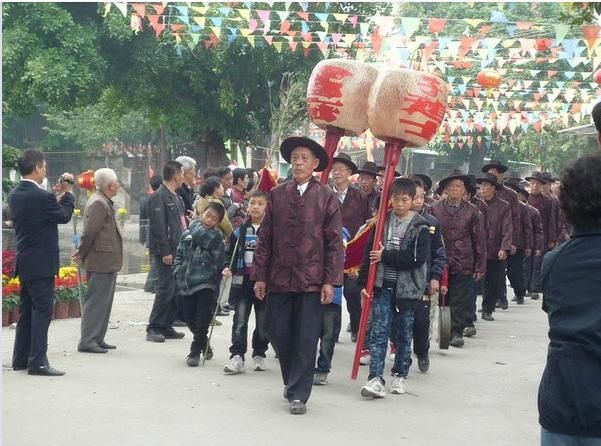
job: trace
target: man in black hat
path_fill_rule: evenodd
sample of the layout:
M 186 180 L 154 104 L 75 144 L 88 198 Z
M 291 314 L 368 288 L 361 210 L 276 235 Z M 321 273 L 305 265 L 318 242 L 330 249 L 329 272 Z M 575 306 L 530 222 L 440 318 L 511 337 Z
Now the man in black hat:
M 543 187 L 547 182 L 541 172 L 533 172 L 531 176 L 524 178 L 529 181 L 530 191 L 530 195 L 528 199 L 528 203 L 539 211 L 543 228 L 543 256 L 533 258 L 532 273 L 530 288 L 530 295 L 532 299 L 538 299 L 542 290 L 542 279 L 541 275 L 542 259 L 545 253 L 552 249 L 555 246 L 557 239 L 555 228 L 553 221 L 552 200 L 543 193 Z
M 511 177 L 505 183 L 505 185 L 516 192 L 519 200 L 521 224 L 520 229 L 520 241 L 521 245 L 518 245 L 518 254 L 522 252 L 522 264 L 507 270 L 508 277 L 515 296 L 513 300 L 519 304 L 523 304 L 526 290 L 526 284 L 524 280 L 524 269 L 525 259 L 532 256 L 532 251 L 534 244 L 534 238 L 533 219 L 528 205 L 524 203 L 520 196 L 524 197 L 529 193 L 520 186 L 522 180 L 518 177 Z M 531 208 L 536 212 L 535 208 Z
M 522 273 L 523 253 L 521 234 L 521 229 L 522 225 L 520 219 L 521 215 L 517 193 L 504 185 L 505 172 L 507 172 L 508 167 L 498 160 L 492 160 L 482 168 L 482 172 L 494 175 L 500 187 L 496 192 L 496 196 L 500 199 L 506 201 L 510 206 L 513 228 L 511 249 L 508 255 L 507 266 L 508 274 L 515 276 Z M 499 304 L 502 308 L 506 309 L 506 289 L 503 293 L 505 297 Z
M 290 403 L 290 413 L 301 414 L 306 413 L 306 403 L 311 393 L 318 340 L 322 326 L 323 306 L 332 303 L 335 287 L 343 284 L 344 253 L 342 239 L 342 222 L 340 204 L 336 195 L 327 185 L 322 184 L 313 177 L 313 173 L 321 171 L 327 167 L 329 160 L 324 148 L 315 141 L 304 137 L 291 137 L 282 142 L 280 151 L 284 159 L 291 164 L 292 179 L 272 189 L 270 199 L 261 228 L 261 236 L 254 254 L 252 279 L 255 283 L 254 289 L 258 300 L 266 299 L 266 330 L 278 356 L 284 385 L 284 396 Z
M 358 171 L 359 175 L 359 182 L 361 190 L 368 196 L 368 207 L 372 215 L 374 211 L 374 202 L 381 193 L 376 189 L 377 179 L 380 175 L 378 172 L 378 168 L 374 162 L 366 161 Z
M 493 321 L 492 312 L 494 312 L 496 302 L 500 301 L 503 308 L 507 308 L 505 289 L 506 278 L 505 273 L 506 261 L 512 245 L 513 228 L 510 205 L 496 196 L 497 191 L 501 190 L 501 185 L 495 175 L 486 173 L 476 181 L 481 184 L 480 195 L 487 205 L 488 230 L 487 235 L 487 261 L 482 308 L 482 320 Z
M 561 238 L 562 226 L 562 219 L 561 210 L 559 204 L 559 200 L 557 196 L 551 191 L 551 187 L 554 182 L 558 179 L 549 172 L 543 172 L 542 175 L 546 182 L 542 186 L 542 193 L 550 199 L 552 204 L 551 209 L 552 212 L 551 223 L 554 228 L 554 231 L 556 236 L 555 245 L 553 246 L 549 246 L 549 249 L 554 249 L 557 245 Z
M 486 266 L 486 244 L 479 217 L 479 210 L 465 201 L 464 197 L 469 186 L 469 177 L 456 170 L 439 182 L 439 188 L 446 192 L 447 198 L 432 204 L 431 213 L 440 223 L 446 251 L 449 270 L 448 297 L 448 302 L 451 312 L 451 346 L 460 347 L 464 345 L 463 332 L 466 325 L 466 306 L 471 294 L 472 280 L 479 280 L 484 275 Z
M 341 153 L 332 159 L 332 168 L 331 172 L 334 183 L 333 188 L 340 203 L 342 218 L 342 224 L 349 232 L 351 240 L 354 237 L 358 230 L 368 219 L 372 217 L 372 213 L 370 209 L 367 195 L 358 189 L 350 187 L 350 177 L 358 172 L 358 168 L 348 154 Z M 361 299 L 360 294 L 361 290 L 357 284 L 358 271 L 354 273 L 345 274 L 344 279 L 344 293 L 350 318 L 351 338 L 354 343 L 356 341 L 361 315 Z

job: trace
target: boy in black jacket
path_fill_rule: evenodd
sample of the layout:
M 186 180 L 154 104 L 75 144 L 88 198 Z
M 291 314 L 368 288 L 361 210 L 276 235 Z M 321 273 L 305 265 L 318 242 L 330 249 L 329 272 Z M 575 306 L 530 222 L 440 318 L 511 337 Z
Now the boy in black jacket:
M 232 344 L 230 348 L 230 360 L 224 367 L 224 373 L 229 374 L 237 374 L 245 372 L 245 354 L 247 350 L 247 336 L 250 313 L 253 306 L 255 311 L 255 328 L 252 339 L 252 357 L 255 371 L 261 371 L 265 370 L 264 360 L 268 345 L 264 327 L 265 302 L 256 298 L 254 291 L 254 283 L 251 279 L 253 254 L 258 242 L 260 227 L 264 217 L 267 204 L 267 194 L 257 189 L 251 194 L 248 206 L 249 220 L 235 231 L 231 236 L 226 255 L 226 262 L 232 264 L 232 271 L 227 268 L 223 269 L 225 277 L 233 275 L 231 293 L 229 301 L 234 308 L 234 316 L 232 330 Z
M 388 339 L 392 336 L 397 349 L 394 365 L 392 369 L 391 393 L 398 394 L 405 393 L 404 381 L 407 376 L 411 359 L 411 346 L 415 311 L 418 303 L 423 298 L 427 276 L 427 259 L 430 252 L 431 238 L 427 221 L 417 213 L 411 210 L 416 192 L 415 185 L 411 179 L 401 178 L 394 181 L 391 192 L 392 210 L 387 213 L 382 240 L 379 247 L 373 250 L 373 233 L 367 244 L 359 275 L 358 282 L 363 288 L 361 293 L 363 298 L 368 297 L 365 287 L 367 279 L 370 263 L 377 263 L 375 290 L 371 315 L 372 321 L 372 328 L 369 345 L 371 355 L 370 370 L 367 382 L 361 390 L 362 397 L 381 398 L 386 395 L 383 376 Z

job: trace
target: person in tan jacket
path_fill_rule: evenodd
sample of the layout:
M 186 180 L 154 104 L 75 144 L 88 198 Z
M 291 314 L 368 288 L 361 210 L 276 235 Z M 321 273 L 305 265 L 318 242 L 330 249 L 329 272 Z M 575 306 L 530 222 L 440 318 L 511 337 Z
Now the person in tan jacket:
M 115 172 L 108 168 L 100 168 L 95 173 L 95 182 L 97 190 L 89 199 L 84 210 L 84 226 L 80 245 L 74 256 L 87 273 L 88 287 L 87 293 L 82 298 L 81 336 L 78 347 L 78 351 L 92 353 L 104 353 L 116 347 L 106 343 L 104 339 L 106 334 L 114 296 L 117 273 L 121 269 L 123 260 L 123 247 L 122 236 L 115 215 L 112 198 L 116 195 L 119 188 L 119 183 Z

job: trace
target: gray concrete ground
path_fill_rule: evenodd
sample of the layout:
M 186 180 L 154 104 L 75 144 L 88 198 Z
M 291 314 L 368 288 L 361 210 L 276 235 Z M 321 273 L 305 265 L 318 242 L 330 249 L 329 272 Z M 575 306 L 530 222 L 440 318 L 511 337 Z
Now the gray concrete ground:
M 102 355 L 77 353 L 79 319 L 52 321 L 49 337 L 49 358 L 52 365 L 67 372 L 66 376 L 58 378 L 35 377 L 9 369 L 15 329 L 3 328 L 3 444 L 13 446 L 67 446 L 200 444 L 205 445 L 353 445 L 392 444 L 421 445 L 536 445 L 539 441 L 536 402 L 537 386 L 545 362 L 547 322 L 539 301 L 527 300 L 526 305 L 495 313 L 496 322 L 478 322 L 478 337 L 467 339 L 465 348 L 441 351 L 432 343 L 430 372 L 425 375 L 413 369 L 407 382 L 408 393 L 400 396 L 388 395 L 382 400 L 363 401 L 358 391 L 368 375 L 364 366 L 357 381 L 349 379 L 354 346 L 348 333 L 341 333 L 328 386 L 314 388 L 306 416 L 291 416 L 282 395 L 282 385 L 277 361 L 270 349 L 265 372 L 248 371 L 243 375 L 225 376 L 221 370 L 227 358 L 232 317 L 219 318 L 225 325 L 215 328 L 214 341 L 215 358 L 203 368 L 189 368 L 184 364 L 190 341 L 189 331 L 184 339 L 155 344 L 145 341 L 145 324 L 154 296 L 135 288 L 141 284 L 141 274 L 120 277 L 122 285 L 116 295 L 107 342 L 118 345 L 118 349 Z

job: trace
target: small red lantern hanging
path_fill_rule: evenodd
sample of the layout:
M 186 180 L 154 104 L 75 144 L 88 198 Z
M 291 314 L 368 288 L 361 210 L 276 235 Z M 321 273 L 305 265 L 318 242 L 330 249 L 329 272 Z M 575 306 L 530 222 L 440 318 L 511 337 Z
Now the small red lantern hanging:
M 95 184 L 94 171 L 92 170 L 87 170 L 78 175 L 77 179 L 77 183 L 79 187 L 87 190 L 91 190 L 95 188 Z
M 486 69 L 479 72 L 477 76 L 477 80 L 480 85 L 486 88 L 493 88 L 497 87 L 501 84 L 502 80 L 501 75 L 497 71 L 490 69 Z
M 593 78 L 596 83 L 601 84 L 601 69 L 598 70 L 594 72 L 596 73 L 593 74 Z

